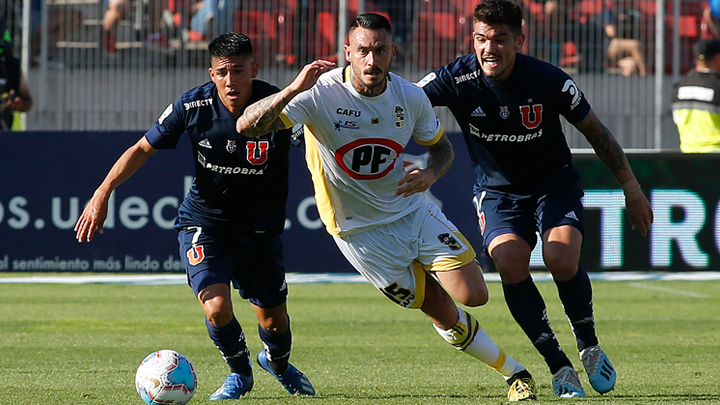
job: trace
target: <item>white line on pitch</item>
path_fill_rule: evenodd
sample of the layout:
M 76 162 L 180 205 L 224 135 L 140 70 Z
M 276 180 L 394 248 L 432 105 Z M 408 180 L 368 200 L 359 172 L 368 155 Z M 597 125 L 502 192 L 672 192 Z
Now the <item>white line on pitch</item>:
M 684 295 L 699 298 L 711 298 L 707 295 L 690 291 L 678 290 L 676 289 L 652 285 L 643 283 L 630 283 L 629 285 L 633 287 L 639 288 L 660 291 L 680 295 Z

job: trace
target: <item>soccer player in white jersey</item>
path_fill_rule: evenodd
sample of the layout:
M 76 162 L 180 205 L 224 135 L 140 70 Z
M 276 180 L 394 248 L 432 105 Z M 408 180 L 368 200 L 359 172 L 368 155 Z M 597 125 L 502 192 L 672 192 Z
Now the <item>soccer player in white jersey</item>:
M 475 252 L 455 226 L 422 194 L 447 171 L 454 157 L 453 149 L 422 89 L 389 71 L 396 54 L 396 47 L 392 42 L 392 29 L 386 18 L 375 14 L 362 14 L 355 19 L 349 29 L 345 55 L 349 67 L 332 69 L 336 65 L 330 61 L 317 60 L 305 66 L 293 82 L 274 96 L 265 98 L 248 107 L 237 122 L 238 133 L 255 138 L 269 131 L 305 124 L 306 159 L 313 178 L 318 209 L 323 222 L 347 260 L 377 288 L 398 305 L 409 308 L 420 308 L 432 321 L 437 332 L 454 347 L 482 361 L 503 375 L 510 386 L 509 400 L 535 399 L 534 383 L 530 374 L 523 366 L 499 350 L 472 315 L 457 306 L 452 298 L 472 308 L 487 303 L 488 294 L 482 272 L 475 260 Z M 429 150 L 428 168 L 404 171 L 401 153 L 411 137 Z

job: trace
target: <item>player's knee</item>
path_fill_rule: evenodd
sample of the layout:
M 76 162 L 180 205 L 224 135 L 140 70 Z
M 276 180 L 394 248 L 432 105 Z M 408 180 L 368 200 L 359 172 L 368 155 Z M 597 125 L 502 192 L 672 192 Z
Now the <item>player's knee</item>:
M 203 306 L 206 316 L 208 320 L 213 326 L 220 327 L 224 326 L 230 323 L 234 315 L 232 311 L 232 306 L 226 305 L 221 304 L 223 303 L 208 303 Z
M 466 306 L 471 307 L 476 307 L 484 305 L 488 302 L 489 296 L 488 292 L 486 287 L 479 287 L 479 288 L 467 291 L 459 296 L 454 297 L 457 301 Z
M 552 274 L 557 276 L 568 275 L 574 274 L 577 270 L 578 262 L 572 258 L 566 256 L 560 255 L 552 255 L 554 256 L 545 257 L 545 263 L 548 269 Z

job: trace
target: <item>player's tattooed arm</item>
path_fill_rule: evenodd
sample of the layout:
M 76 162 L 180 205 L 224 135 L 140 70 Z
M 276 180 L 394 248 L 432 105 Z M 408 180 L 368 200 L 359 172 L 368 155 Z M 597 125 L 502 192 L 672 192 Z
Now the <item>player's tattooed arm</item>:
M 247 107 L 244 112 L 238 119 L 236 126 L 237 131 L 244 136 L 253 137 L 257 137 L 269 132 L 286 128 L 285 124 L 279 117 L 282 110 L 290 99 L 285 100 L 281 92 L 267 97 Z
M 323 60 L 317 60 L 305 66 L 294 80 L 286 87 L 279 92 L 263 99 L 247 107 L 241 117 L 238 118 L 236 125 L 237 132 L 245 136 L 252 137 L 257 137 L 269 132 L 276 130 L 283 129 L 288 127 L 279 117 L 283 109 L 287 104 L 291 100 L 300 93 L 311 88 L 317 81 L 320 75 L 336 65 L 335 63 Z
M 427 146 L 429 153 L 429 157 L 427 167 L 422 169 L 416 167 L 406 171 L 406 175 L 397 182 L 398 187 L 395 192 L 396 195 L 401 195 L 405 197 L 428 190 L 441 176 L 445 174 L 451 165 L 454 159 L 454 149 L 446 134 L 443 134 L 440 140 L 433 145 Z
M 436 177 L 438 179 L 444 175 L 450 167 L 454 159 L 454 149 L 446 133 L 444 133 L 438 142 L 431 146 L 428 146 L 429 156 L 427 167 L 432 170 Z
M 623 149 L 608 129 L 599 119 L 592 109 L 587 116 L 575 126 L 585 137 L 591 145 L 599 158 L 608 168 L 620 183 L 630 180 L 634 178 L 627 159 Z

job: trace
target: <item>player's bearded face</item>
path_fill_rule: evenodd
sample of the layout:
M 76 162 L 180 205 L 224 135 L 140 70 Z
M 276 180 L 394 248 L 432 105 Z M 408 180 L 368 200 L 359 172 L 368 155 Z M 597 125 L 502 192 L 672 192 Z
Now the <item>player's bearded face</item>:
M 356 90 L 361 94 L 367 96 L 377 96 L 385 90 L 388 73 L 395 58 L 397 47 L 392 44 L 392 35 L 384 29 L 373 30 L 357 27 L 349 34 L 349 45 L 345 46 L 346 61 L 350 63 L 353 75 L 352 82 Z
M 209 71 L 212 80 L 216 85 L 219 97 L 225 106 L 233 114 L 238 113 L 246 104 L 250 96 L 252 88 L 252 79 L 257 77 L 258 70 L 258 66 L 252 55 L 241 56 L 213 57 Z
M 506 24 L 487 24 L 483 22 L 477 22 L 474 24 L 473 37 L 473 43 L 477 58 L 483 72 L 486 76 L 502 82 L 510 76 L 515 62 L 517 53 L 521 48 L 525 38 L 523 34 L 514 34 Z

